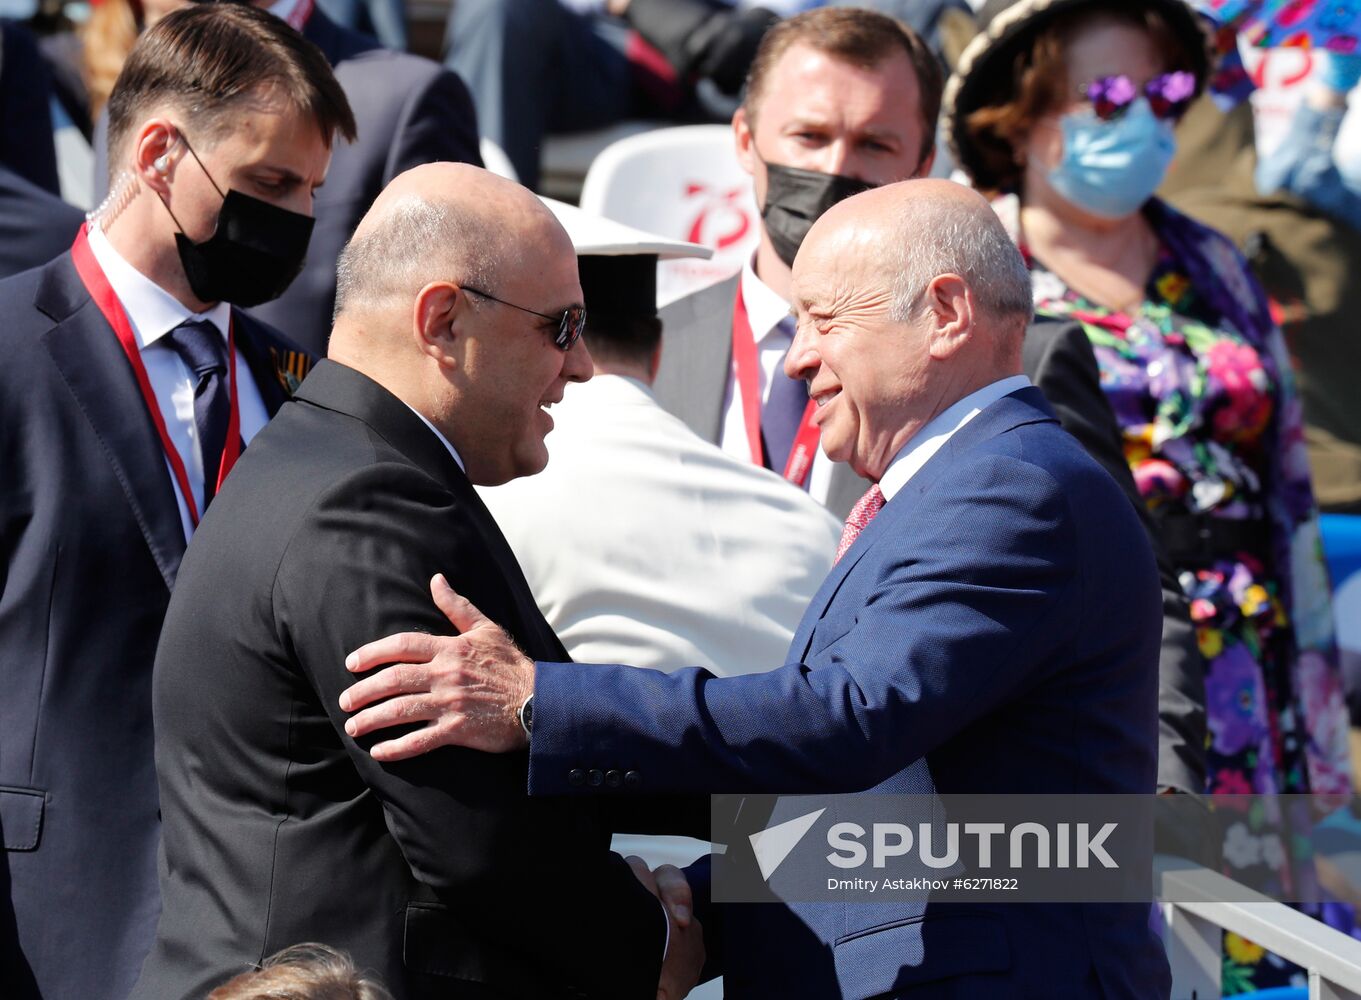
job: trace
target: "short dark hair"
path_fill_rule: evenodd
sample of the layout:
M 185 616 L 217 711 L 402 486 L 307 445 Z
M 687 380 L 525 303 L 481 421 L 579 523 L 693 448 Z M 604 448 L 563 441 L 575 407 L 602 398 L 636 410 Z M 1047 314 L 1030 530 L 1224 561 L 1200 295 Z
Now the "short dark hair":
M 655 316 L 623 316 L 609 315 L 599 316 L 591 313 L 589 309 L 584 338 L 593 357 L 599 361 L 645 366 L 651 359 L 662 336 L 662 322 Z
M 130 54 L 110 94 L 108 105 L 108 143 L 110 170 L 115 173 L 121 149 L 141 115 L 160 102 L 170 101 L 185 116 L 184 123 L 204 145 L 211 145 L 232 129 L 232 111 L 265 88 L 314 120 L 328 148 L 337 132 L 352 142 L 356 134 L 355 117 L 322 51 L 282 20 L 259 9 L 239 3 L 196 3 L 168 14 L 142 35 Z
M 747 118 L 754 125 L 769 73 L 782 56 L 794 45 L 803 44 L 845 62 L 864 68 L 875 68 L 899 50 L 907 56 L 918 83 L 921 118 L 924 126 L 922 147 L 918 164 L 924 163 L 934 150 L 937 120 L 940 112 L 944 80 L 940 63 L 925 41 L 909 27 L 892 17 L 865 9 L 824 7 L 805 12 L 777 23 L 763 36 L 748 73 L 743 104 Z

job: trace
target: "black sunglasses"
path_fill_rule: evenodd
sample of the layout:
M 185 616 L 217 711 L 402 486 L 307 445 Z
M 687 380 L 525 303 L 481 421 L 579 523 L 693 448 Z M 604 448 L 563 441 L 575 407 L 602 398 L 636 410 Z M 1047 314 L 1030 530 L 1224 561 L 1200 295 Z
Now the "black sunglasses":
M 586 311 L 584 306 L 576 305 L 567 307 L 560 316 L 542 313 L 507 301 L 473 287 L 463 285 L 461 289 L 492 301 L 547 320 L 559 322 L 559 327 L 553 341 L 555 346 L 564 352 L 569 351 L 582 336 L 586 321 Z

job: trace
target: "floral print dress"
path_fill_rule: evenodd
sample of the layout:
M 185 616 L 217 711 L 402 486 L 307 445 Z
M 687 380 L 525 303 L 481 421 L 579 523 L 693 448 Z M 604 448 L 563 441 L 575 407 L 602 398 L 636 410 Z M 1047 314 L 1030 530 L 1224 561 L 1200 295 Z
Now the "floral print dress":
M 1163 248 L 1141 304 L 1124 312 L 1090 303 L 1029 255 L 1037 312 L 1077 320 L 1090 338 L 1137 486 L 1158 523 L 1172 519 L 1211 518 L 1239 522 L 1226 537 L 1250 540 L 1247 545 L 1178 567 L 1206 665 L 1209 792 L 1220 794 L 1349 792 L 1346 707 L 1334 644 L 1330 596 L 1303 442 L 1302 417 L 1283 340 L 1244 261 L 1226 238 L 1153 200 L 1145 210 Z M 1293 831 L 1306 833 L 1313 818 L 1275 815 L 1260 807 L 1226 819 L 1225 867 L 1233 878 L 1300 898 L 1313 865 L 1292 862 Z M 1229 994 L 1280 982 L 1261 948 L 1228 935 L 1224 987 Z M 1350 910 L 1334 906 L 1320 916 L 1351 931 Z M 997 211 L 1018 232 L 1004 204 Z

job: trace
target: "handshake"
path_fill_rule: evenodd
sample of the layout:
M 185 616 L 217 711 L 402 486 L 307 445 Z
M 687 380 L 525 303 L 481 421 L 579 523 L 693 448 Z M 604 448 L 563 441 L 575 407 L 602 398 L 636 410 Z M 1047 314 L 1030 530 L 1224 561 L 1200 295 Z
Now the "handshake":
M 683 873 L 673 865 L 661 865 L 654 871 L 649 870 L 645 862 L 636 855 L 625 859 L 641 883 L 660 900 L 666 912 L 669 927 L 666 949 L 657 991 L 657 1000 L 682 1000 L 698 983 L 706 958 L 702 926 L 693 915 L 693 899 L 691 889 Z

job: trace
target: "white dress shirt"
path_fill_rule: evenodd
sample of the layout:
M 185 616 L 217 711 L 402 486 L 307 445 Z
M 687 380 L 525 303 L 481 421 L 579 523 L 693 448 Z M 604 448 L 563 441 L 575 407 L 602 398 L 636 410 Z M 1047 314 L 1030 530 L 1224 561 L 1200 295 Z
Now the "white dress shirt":
M 89 247 L 127 315 L 140 349 L 140 354 L 170 439 L 184 463 L 196 507 L 202 515 L 205 473 L 194 415 L 194 392 L 196 380 L 191 370 L 163 337 L 182 323 L 208 319 L 226 341 L 232 307 L 222 302 L 202 314 L 195 314 L 121 257 L 96 225 L 89 228 Z M 268 413 L 247 363 L 238 348 L 235 353 L 241 438 L 248 443 L 268 420 Z M 174 488 L 186 538 L 193 534 L 189 510 L 167 457 L 167 469 Z
M 767 401 L 774 376 L 783 364 L 793 339 L 792 333 L 783 322 L 790 314 L 790 305 L 758 278 L 754 270 L 752 260 L 748 260 L 741 273 L 741 294 L 757 349 L 759 365 L 759 389 L 762 407 Z M 747 435 L 740 388 L 736 376 L 735 359 L 728 375 L 719 445 L 726 452 L 746 462 L 751 463 L 751 446 Z M 815 453 L 807 491 L 817 501 L 825 505 L 830 487 L 833 464 L 819 448 Z
M 879 484 L 886 501 L 891 500 L 951 437 L 991 404 L 1012 393 L 1032 384 L 1026 375 L 1015 375 L 996 381 L 964 397 L 933 418 L 917 432 L 891 461 Z

